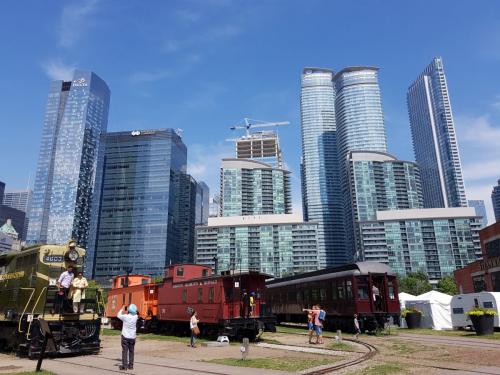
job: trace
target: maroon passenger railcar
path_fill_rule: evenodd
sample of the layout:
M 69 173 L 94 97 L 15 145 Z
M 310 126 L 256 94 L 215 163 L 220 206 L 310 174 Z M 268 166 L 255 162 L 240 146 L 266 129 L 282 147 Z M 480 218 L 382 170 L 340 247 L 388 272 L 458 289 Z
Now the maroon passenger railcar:
M 189 331 L 189 311 L 196 310 L 202 334 L 211 335 L 225 335 L 233 337 L 248 337 L 252 340 L 260 333 L 266 330 L 275 331 L 275 318 L 266 310 L 265 295 L 265 281 L 269 276 L 256 272 L 233 273 L 227 272 L 222 275 L 213 275 L 210 267 L 191 264 L 170 265 L 165 271 L 165 276 L 162 283 L 158 289 L 158 321 L 160 329 L 168 332 L 184 326 Z M 245 293 L 249 297 L 252 293 L 254 304 L 250 314 L 249 298 L 244 297 Z
M 272 312 L 277 318 L 278 322 L 306 322 L 306 316 L 302 309 L 311 307 L 315 304 L 320 304 L 327 314 L 325 324 L 326 329 L 341 329 L 350 333 L 354 330 L 353 315 L 357 313 L 362 331 L 371 331 L 381 327 L 391 318 L 395 323 L 399 323 L 400 307 L 398 297 L 398 289 L 396 275 L 389 266 L 375 262 L 358 262 L 353 264 L 320 270 L 284 278 L 267 281 L 267 296 Z

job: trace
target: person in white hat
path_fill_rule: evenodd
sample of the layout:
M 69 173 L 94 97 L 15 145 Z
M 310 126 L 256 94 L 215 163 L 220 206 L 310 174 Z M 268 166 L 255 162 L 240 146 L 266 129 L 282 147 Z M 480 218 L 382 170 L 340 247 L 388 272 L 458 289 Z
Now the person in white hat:
M 133 369 L 134 359 L 134 352 L 136 337 L 136 332 L 138 316 L 137 313 L 137 308 L 135 304 L 132 304 L 127 307 L 123 306 L 118 313 L 117 316 L 123 323 L 121 335 L 122 357 L 122 365 L 118 368 L 121 370 Z M 129 312 L 125 314 L 123 312 L 125 309 Z

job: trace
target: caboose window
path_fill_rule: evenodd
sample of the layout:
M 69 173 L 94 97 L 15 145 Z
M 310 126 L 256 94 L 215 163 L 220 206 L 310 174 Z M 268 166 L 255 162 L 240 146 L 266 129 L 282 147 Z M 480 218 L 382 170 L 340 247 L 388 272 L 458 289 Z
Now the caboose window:
M 202 288 L 198 288 L 198 303 L 201 303 L 202 302 L 203 290 Z
M 214 287 L 210 287 L 209 290 L 208 298 L 209 302 L 209 303 L 213 303 L 214 301 Z
M 183 276 L 184 272 L 184 271 L 183 267 L 178 267 L 176 270 L 176 275 L 179 276 Z
M 202 272 L 202 277 L 207 277 L 208 275 L 208 269 L 203 269 Z
M 340 281 L 337 285 L 338 298 L 340 299 L 344 299 L 345 297 L 345 291 L 344 282 L 342 281 Z
M 182 292 L 182 302 L 185 303 L 187 302 L 187 289 L 184 289 Z

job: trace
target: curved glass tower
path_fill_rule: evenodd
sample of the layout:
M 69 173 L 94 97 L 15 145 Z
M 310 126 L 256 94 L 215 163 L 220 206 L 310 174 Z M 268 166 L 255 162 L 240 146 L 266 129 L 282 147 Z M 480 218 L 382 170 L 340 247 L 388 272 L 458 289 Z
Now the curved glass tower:
M 355 243 L 353 224 L 354 217 L 350 199 L 348 169 L 348 156 L 351 151 L 373 151 L 387 153 L 386 137 L 379 84 L 378 83 L 378 68 L 372 67 L 348 67 L 338 72 L 333 78 L 333 82 L 335 90 L 335 105 L 338 143 L 337 144 L 342 191 L 344 220 L 346 231 L 346 252 L 350 262 L 357 259 Z
M 32 201 L 27 239 L 28 243 L 63 243 L 72 238 L 81 246 L 86 247 L 91 225 L 91 217 L 95 217 L 100 197 L 100 188 L 99 184 L 103 161 L 103 137 L 106 132 L 110 97 L 110 91 L 106 83 L 93 72 L 76 70 L 72 81 L 53 81 L 50 86 Z
M 330 69 L 316 68 L 304 68 L 301 79 L 301 122 L 302 154 L 301 175 L 303 199 L 303 212 L 305 221 L 318 221 L 317 234 L 319 268 L 344 264 L 348 261 L 345 249 L 341 191 L 338 171 L 337 144 L 337 130 L 335 116 L 335 95 L 332 81 L 333 73 Z

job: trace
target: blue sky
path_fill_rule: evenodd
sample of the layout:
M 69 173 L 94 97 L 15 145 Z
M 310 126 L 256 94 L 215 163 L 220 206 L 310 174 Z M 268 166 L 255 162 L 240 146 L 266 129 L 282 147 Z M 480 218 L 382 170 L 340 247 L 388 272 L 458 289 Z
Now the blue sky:
M 213 191 L 218 189 L 219 158 L 232 155 L 233 146 L 224 139 L 232 137 L 229 127 L 247 117 L 272 121 L 290 121 L 291 125 L 279 129 L 285 159 L 293 174 L 294 208 L 300 210 L 299 162 L 300 158 L 300 109 L 299 105 L 300 73 L 304 66 L 328 67 L 337 70 L 350 65 L 372 65 L 380 67 L 380 82 L 390 152 L 402 159 L 413 159 L 405 97 L 407 87 L 435 55 L 443 56 L 459 142 L 468 198 L 486 200 L 492 221 L 490 193 L 500 174 L 500 1 L 480 0 L 472 2 L 463 0 L 402 2 L 397 0 L 317 1 L 270 0 L 266 1 L 187 0 L 183 1 L 130 1 L 108 0 L 68 1 L 13 1 L 3 1 L 0 15 L 2 56 L 0 74 L 0 178 L 10 189 L 26 187 L 29 175 L 35 172 L 49 79 L 67 79 L 75 67 L 93 70 L 107 82 L 112 92 L 108 131 L 169 127 L 183 129 L 183 139 L 188 146 L 189 170 L 197 178 L 206 180 Z

